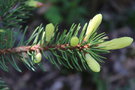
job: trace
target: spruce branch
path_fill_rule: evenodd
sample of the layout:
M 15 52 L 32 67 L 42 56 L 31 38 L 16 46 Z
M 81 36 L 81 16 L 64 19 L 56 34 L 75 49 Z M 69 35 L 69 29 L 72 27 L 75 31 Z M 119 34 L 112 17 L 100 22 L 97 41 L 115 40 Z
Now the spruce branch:
M 11 63 L 12 66 L 17 70 L 21 72 L 21 70 L 19 66 L 18 65 L 18 61 L 20 61 L 24 63 L 29 69 L 35 71 L 38 65 L 41 69 L 42 67 L 42 55 L 58 68 L 62 67 L 63 66 L 69 69 L 75 69 L 79 71 L 83 71 L 85 70 L 89 71 L 90 69 L 95 72 L 100 72 L 100 63 L 104 61 L 101 59 L 106 59 L 100 54 L 109 53 L 109 50 L 118 49 L 126 47 L 130 45 L 133 41 L 133 39 L 129 37 L 124 38 L 120 39 L 119 38 L 114 40 L 108 41 L 106 41 L 107 37 L 105 33 L 102 33 L 98 34 L 97 32 L 97 28 L 100 24 L 102 20 L 102 14 L 98 14 L 89 22 L 88 27 L 86 23 L 82 29 L 81 33 L 79 33 L 81 28 L 81 24 L 73 24 L 68 32 L 65 29 L 63 33 L 58 32 L 58 27 L 56 27 L 52 24 L 47 24 L 46 27 L 41 26 L 43 25 L 38 26 L 35 30 L 27 40 L 24 39 L 26 32 L 25 30 L 23 36 L 23 37 L 18 44 L 14 47 L 16 41 L 12 42 L 12 41 L 16 37 L 10 37 L 13 35 L 9 34 L 9 37 L 6 37 L 6 40 L 10 40 L 12 44 L 11 47 L 5 48 L 5 46 L 1 47 L 0 48 L 0 68 L 1 68 L 6 71 L 8 70 L 7 67 L 7 62 Z M 0 37 L 5 39 L 5 33 L 4 35 Z M 122 39 L 124 41 L 120 43 L 119 43 Z M 93 28 L 91 30 L 90 26 L 91 27 Z M 114 45 L 116 46 L 114 48 L 113 44 Z M 2 42 L 4 42 L 3 40 L 2 38 Z M 5 44 L 8 45 L 8 43 Z M 12 38 L 11 40 L 9 39 Z
M 100 62 L 101 63 L 103 63 L 105 58 L 105 57 L 101 55 L 104 54 L 109 53 L 111 49 L 112 50 L 124 48 L 132 44 L 133 40 L 133 39 L 129 37 L 125 37 L 117 38 L 109 41 L 105 40 L 108 39 L 108 38 L 104 32 L 99 34 L 98 34 L 97 30 L 102 21 L 102 15 L 100 14 L 95 15 L 90 21 L 83 26 L 79 24 L 75 24 L 73 23 L 69 30 L 64 30 L 61 34 L 59 31 L 57 26 L 55 27 L 52 23 L 48 24 L 44 27 L 43 25 L 38 26 L 29 37 L 30 38 L 26 38 L 27 27 L 26 29 L 21 32 L 22 23 L 29 17 L 30 13 L 30 11 L 34 9 L 32 7 L 36 8 L 41 7 L 46 5 L 44 4 L 34 0 L 0 0 L 0 69 L 7 72 L 9 71 L 9 67 L 8 66 L 10 65 L 17 70 L 17 71 L 22 72 L 20 65 L 24 64 L 29 70 L 35 71 L 39 68 L 45 71 L 43 57 L 60 69 L 64 66 L 65 67 L 69 69 L 74 69 L 78 71 L 84 71 L 84 70 L 88 71 L 92 70 L 94 72 L 100 72 L 101 68 Z M 9 89 L 5 82 L 0 78 L 0 89 L 3 90 L 9 90 Z M 21 39 L 17 40 L 17 38 L 20 34 L 18 33 L 22 33 Z M 49 13 L 47 17 L 50 17 Z M 49 3 L 48 6 L 50 6 Z
M 0 0 L 0 25 L 1 23 L 0 28 L 10 29 L 21 28 L 21 25 L 24 21 L 25 20 L 30 16 L 30 13 L 29 12 L 33 9 L 29 7 L 23 2 L 25 2 L 28 0 L 23 1 L 25 0 Z

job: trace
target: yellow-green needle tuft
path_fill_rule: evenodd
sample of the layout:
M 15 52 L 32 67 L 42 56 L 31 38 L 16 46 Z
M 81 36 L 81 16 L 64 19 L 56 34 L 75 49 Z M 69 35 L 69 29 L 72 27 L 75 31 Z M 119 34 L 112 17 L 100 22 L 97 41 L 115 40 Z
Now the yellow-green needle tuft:
M 100 66 L 98 62 L 89 54 L 87 54 L 85 55 L 86 61 L 90 69 L 94 72 L 100 72 Z
M 47 24 L 45 29 L 46 31 L 45 30 L 46 37 L 46 41 L 49 42 L 53 36 L 54 34 L 54 30 L 55 28 L 53 24 L 51 23 L 49 24 Z
M 34 63 L 40 63 L 42 59 L 42 54 L 41 53 L 37 53 L 34 60 Z
M 87 41 L 93 32 L 95 32 L 101 23 L 102 19 L 102 15 L 100 14 L 98 14 L 92 18 L 89 23 L 87 29 L 85 36 L 84 41 Z
M 78 45 L 79 41 L 78 37 L 72 37 L 70 43 L 71 46 L 75 46 Z
M 104 42 L 104 43 L 99 44 L 99 47 L 103 47 L 101 48 L 107 50 L 112 50 L 124 48 L 132 44 L 133 40 L 133 38 L 129 37 L 123 37 L 119 38 L 113 39 L 112 40 Z

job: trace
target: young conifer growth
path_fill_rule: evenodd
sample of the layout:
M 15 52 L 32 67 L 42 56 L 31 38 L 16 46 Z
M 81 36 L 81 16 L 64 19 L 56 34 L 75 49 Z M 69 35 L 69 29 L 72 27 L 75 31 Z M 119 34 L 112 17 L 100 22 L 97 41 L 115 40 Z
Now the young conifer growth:
M 31 7 L 37 8 L 38 7 L 42 7 L 43 5 L 43 3 L 33 0 L 28 0 L 27 2 L 26 0 L 26 5 L 30 6 Z
M 79 42 L 79 41 L 78 37 L 72 37 L 70 41 L 70 45 L 73 46 L 77 46 Z
M 89 54 L 86 54 L 85 57 L 86 57 L 86 61 L 90 69 L 94 72 L 100 72 L 100 66 L 98 62 Z
M 86 41 L 90 38 L 91 34 L 95 32 L 101 23 L 102 19 L 102 15 L 100 14 L 98 14 L 92 18 L 89 22 L 86 32 L 86 37 L 85 35 L 84 41 Z
M 35 56 L 34 63 L 40 63 L 42 59 L 42 55 L 39 51 Z
M 122 37 L 120 38 L 112 39 L 112 40 L 104 42 L 104 43 L 99 44 L 99 47 L 104 47 L 102 49 L 108 50 L 112 50 L 124 48 L 132 44 L 133 40 L 131 37 Z
M 49 42 L 54 35 L 54 32 L 55 28 L 53 24 L 51 23 L 49 24 L 47 24 L 45 30 L 46 37 L 46 41 Z

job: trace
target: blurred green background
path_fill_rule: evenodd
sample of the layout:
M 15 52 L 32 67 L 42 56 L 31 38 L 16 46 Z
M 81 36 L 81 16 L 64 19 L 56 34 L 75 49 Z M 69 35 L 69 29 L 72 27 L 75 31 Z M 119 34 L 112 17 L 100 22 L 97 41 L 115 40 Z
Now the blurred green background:
M 103 65 L 102 63 L 102 70 L 100 73 L 96 73 L 80 72 L 73 71 L 63 68 L 59 70 L 48 62 L 47 60 L 45 64 L 46 70 L 46 72 L 41 72 L 43 71 L 38 70 L 38 72 L 33 72 L 29 71 L 24 68 L 25 72 L 21 73 L 16 72 L 15 70 L 11 70 L 11 72 L 5 73 L 1 73 L 5 75 L 5 81 L 7 81 L 9 86 L 14 90 L 135 90 L 135 42 L 133 42 L 133 44 L 129 47 L 120 50 L 114 51 L 113 50 L 110 54 L 106 55 L 107 59 Z M 133 38 L 135 38 L 135 0 L 38 0 L 46 5 L 42 6 L 44 7 L 34 9 L 31 16 L 24 25 L 24 26 L 28 25 L 29 27 L 29 32 L 32 32 L 34 29 L 36 27 L 42 23 L 45 25 L 50 22 L 56 25 L 58 25 L 61 32 L 65 29 L 69 29 L 73 22 L 74 23 L 79 23 L 83 25 L 87 22 L 96 14 L 101 13 L 103 16 L 103 21 L 99 28 L 98 32 L 106 32 L 109 37 L 109 39 L 111 39 L 123 36 L 129 36 Z

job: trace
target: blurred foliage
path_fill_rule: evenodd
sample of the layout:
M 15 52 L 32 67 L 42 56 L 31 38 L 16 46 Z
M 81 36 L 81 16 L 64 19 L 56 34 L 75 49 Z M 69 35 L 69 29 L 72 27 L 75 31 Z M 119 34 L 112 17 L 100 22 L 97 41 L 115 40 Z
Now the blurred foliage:
M 51 0 L 50 3 L 52 4 L 50 8 L 49 8 L 47 12 L 44 13 L 44 18 L 46 18 L 51 22 L 55 24 L 64 23 L 70 24 L 76 21 L 79 22 L 85 22 L 86 19 L 83 18 L 86 16 L 88 16 L 88 10 L 85 5 L 85 2 L 81 0 L 72 0 L 74 1 L 68 0 Z M 80 5 L 81 3 L 81 7 Z
M 133 11 L 130 11 L 128 16 L 127 23 L 129 25 L 134 28 L 135 28 L 135 11 L 131 10 Z
M 10 90 L 6 84 L 1 78 L 0 76 L 0 90 Z

